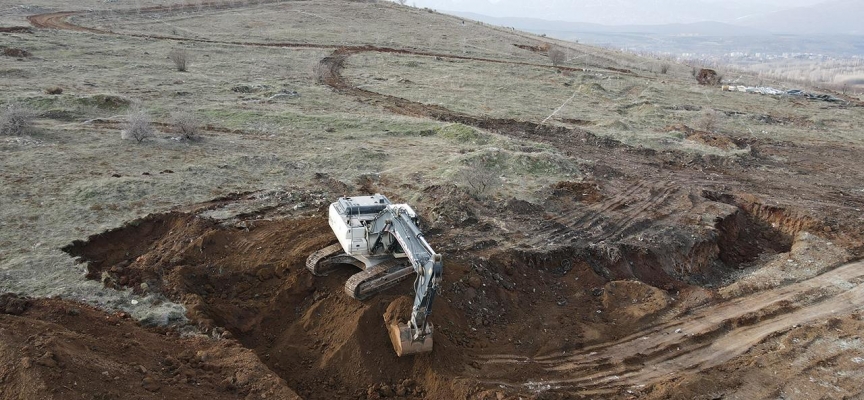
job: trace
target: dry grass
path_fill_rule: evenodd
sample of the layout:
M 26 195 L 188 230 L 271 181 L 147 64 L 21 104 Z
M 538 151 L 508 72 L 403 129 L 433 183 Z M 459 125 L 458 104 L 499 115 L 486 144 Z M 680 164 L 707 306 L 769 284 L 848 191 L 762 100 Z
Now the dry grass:
M 721 116 L 716 110 L 708 108 L 708 109 L 703 110 L 701 117 L 696 121 L 695 126 L 698 129 L 708 132 L 717 132 L 720 128 L 720 122 Z
M 697 146 L 663 132 L 663 127 L 683 123 L 699 129 L 704 128 L 704 109 L 716 110 L 715 124 L 711 130 L 785 140 L 834 140 L 864 143 L 864 138 L 857 134 L 855 126 L 862 119 L 840 107 L 817 101 L 796 102 L 795 107 L 787 107 L 790 100 L 778 97 L 722 91 L 718 86 L 699 86 L 686 67 L 671 65 L 662 81 L 644 77 L 601 70 L 577 72 L 565 77 L 553 68 L 504 65 L 462 60 L 437 60 L 426 57 L 366 53 L 353 56 L 347 60 L 344 75 L 364 89 L 434 105 L 440 105 L 466 114 L 540 122 L 561 107 L 547 123 L 583 128 L 598 134 L 612 137 L 630 144 L 658 149 L 681 149 L 694 152 L 727 155 L 740 154 L 706 146 Z M 765 115 L 776 114 L 779 109 L 785 117 L 802 122 L 795 124 L 781 124 L 766 122 Z M 758 84 L 759 77 L 735 74 L 735 84 Z M 422 68 L 404 68 L 410 60 L 419 63 Z M 645 63 L 656 69 L 656 61 L 650 61 Z M 828 133 L 820 127 L 831 127 Z

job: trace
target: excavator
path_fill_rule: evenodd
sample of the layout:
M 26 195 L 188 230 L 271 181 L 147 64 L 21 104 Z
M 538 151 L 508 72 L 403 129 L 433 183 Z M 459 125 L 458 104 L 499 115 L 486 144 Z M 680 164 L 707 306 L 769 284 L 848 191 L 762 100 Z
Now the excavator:
M 433 324 L 428 320 L 434 299 L 442 278 L 443 267 L 441 255 L 436 253 L 427 242 L 418 226 L 417 214 L 408 204 L 394 204 L 384 195 L 376 194 L 369 196 L 342 197 L 330 205 L 328 210 L 329 224 L 339 242 L 314 252 L 307 258 L 306 268 L 317 276 L 325 276 L 341 265 L 350 264 L 363 270 L 350 276 L 344 287 L 346 294 L 358 300 L 364 300 L 394 285 L 415 273 L 413 305 L 408 323 L 387 320 L 390 339 L 398 356 L 428 352 L 432 351 Z

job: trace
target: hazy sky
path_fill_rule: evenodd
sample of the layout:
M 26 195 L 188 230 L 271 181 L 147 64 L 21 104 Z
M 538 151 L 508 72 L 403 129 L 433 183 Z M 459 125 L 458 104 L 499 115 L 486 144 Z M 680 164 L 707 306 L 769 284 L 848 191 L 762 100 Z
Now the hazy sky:
M 761 14 L 793 7 L 811 6 L 828 0 L 408 0 L 407 4 L 444 11 L 455 11 L 472 12 L 497 17 L 523 17 L 608 24 L 652 24 L 685 23 L 704 21 L 712 21 L 731 22 L 749 15 Z

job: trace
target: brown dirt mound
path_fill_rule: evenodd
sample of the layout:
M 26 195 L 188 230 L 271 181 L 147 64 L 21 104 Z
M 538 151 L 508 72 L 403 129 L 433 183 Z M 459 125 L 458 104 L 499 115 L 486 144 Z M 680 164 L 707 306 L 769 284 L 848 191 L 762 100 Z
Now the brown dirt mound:
M 611 313 L 613 318 L 619 318 L 625 321 L 638 321 L 645 317 L 667 308 L 671 303 L 668 293 L 639 281 L 614 281 L 606 284 L 601 297 L 604 308 L 607 312 Z
M 720 83 L 721 79 L 715 70 L 702 68 L 704 69 L 700 69 L 696 75 L 697 82 L 702 85 L 717 85 Z
M 686 135 L 685 138 L 688 140 L 724 150 L 729 150 L 743 148 L 731 138 L 722 134 L 703 131 L 694 129 L 684 124 L 669 125 L 662 130 L 665 132 L 680 132 Z
M 240 346 L 235 341 L 198 336 L 184 337 L 173 331 L 159 331 L 142 328 L 123 314 L 109 314 L 82 304 L 56 299 L 41 299 L 26 302 L 31 306 L 26 310 L 0 316 L 0 398 L 5 399 L 161 399 L 165 398 L 208 399 L 265 398 L 294 399 L 298 397 L 281 378 L 276 377 L 251 351 Z M 15 303 L 14 296 L 2 295 L 5 304 Z

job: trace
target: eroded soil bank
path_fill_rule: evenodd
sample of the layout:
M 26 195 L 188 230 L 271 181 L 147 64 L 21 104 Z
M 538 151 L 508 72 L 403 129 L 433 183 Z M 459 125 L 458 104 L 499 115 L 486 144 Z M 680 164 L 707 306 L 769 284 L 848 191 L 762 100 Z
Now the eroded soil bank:
M 577 354 L 621 340 L 625 349 L 638 348 L 628 337 L 674 325 L 677 316 L 688 315 L 696 308 L 725 301 L 712 288 L 733 282 L 743 268 L 758 268 L 772 259 L 811 256 L 825 240 L 805 232 L 820 227 L 816 221 L 779 208 L 762 206 L 747 197 L 706 193 L 698 197 L 648 189 L 646 203 L 676 208 L 677 199 L 688 199 L 701 222 L 677 227 L 641 221 L 647 209 L 623 198 L 599 192 L 583 196 L 593 186 L 560 184 L 544 206 L 510 200 L 503 207 L 522 210 L 517 214 L 547 229 L 546 238 L 570 237 L 569 244 L 542 251 L 514 248 L 483 239 L 493 206 L 474 204 L 476 213 L 460 227 L 449 227 L 453 220 L 427 221 L 431 244 L 440 244 L 446 256 L 445 281 L 432 317 L 436 324 L 435 350 L 429 354 L 398 359 L 391 349 L 382 316 L 393 301 L 411 296 L 410 281 L 360 303 L 341 292 L 344 282 L 355 270 L 348 266 L 326 277 L 314 277 L 303 267 L 308 254 L 334 242 L 321 206 L 302 215 L 280 216 L 277 210 L 239 214 L 229 218 L 214 218 L 214 208 L 230 208 L 232 201 L 214 202 L 217 206 L 153 215 L 67 246 L 64 250 L 88 263 L 88 276 L 120 289 L 127 288 L 140 293 L 158 292 L 187 306 L 189 318 L 204 335 L 251 350 L 260 362 L 289 389 L 306 398 L 357 398 L 398 397 L 455 398 L 533 394 L 540 397 L 591 394 L 565 382 L 586 374 L 584 368 L 564 368 L 561 360 L 534 361 L 557 354 Z M 753 311 L 689 331 L 692 341 L 674 341 L 663 346 L 706 343 L 727 334 L 730 327 L 749 327 L 812 304 L 812 299 L 780 304 L 754 299 Z M 654 354 L 633 355 L 589 362 L 602 377 L 653 361 Z M 543 211 L 572 206 L 571 199 L 578 199 L 581 210 L 602 210 L 603 215 L 567 221 L 552 219 Z M 441 188 L 429 188 L 419 204 L 425 209 L 443 211 L 458 191 L 441 196 Z M 624 234 L 601 239 L 566 233 L 595 223 Z M 590 389 L 611 395 L 628 391 L 628 384 L 611 382 Z M 755 291 L 742 284 L 733 298 L 746 297 Z M 648 383 L 662 381 L 661 377 L 648 376 Z M 536 385 L 545 379 L 559 383 Z

